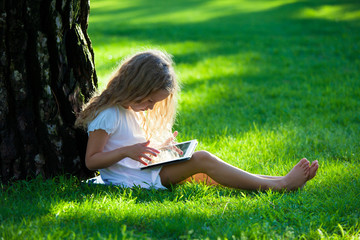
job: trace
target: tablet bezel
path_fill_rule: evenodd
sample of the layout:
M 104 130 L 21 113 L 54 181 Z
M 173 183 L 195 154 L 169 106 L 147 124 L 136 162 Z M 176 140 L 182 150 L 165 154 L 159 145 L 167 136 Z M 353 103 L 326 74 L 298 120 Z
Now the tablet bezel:
M 176 163 L 189 160 L 194 152 L 198 142 L 195 138 L 194 140 L 191 140 L 179 143 L 173 144 L 176 146 L 190 143 L 190 144 L 183 156 L 178 158 L 155 163 L 146 165 L 147 166 L 143 166 L 140 168 L 141 170 L 148 169 L 154 167 L 161 166 L 169 164 Z

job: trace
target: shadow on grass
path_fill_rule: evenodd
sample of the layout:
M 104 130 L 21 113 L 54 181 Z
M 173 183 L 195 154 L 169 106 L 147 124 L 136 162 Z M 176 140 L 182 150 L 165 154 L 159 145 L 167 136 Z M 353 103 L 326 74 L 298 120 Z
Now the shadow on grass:
M 347 1 L 329 1 L 325 3 L 320 1 L 301 1 L 285 4 L 265 10 L 256 12 L 242 12 L 234 14 L 230 11 L 233 6 L 227 6 L 223 14 L 220 14 L 223 9 L 214 7 L 206 7 L 206 1 L 188 1 L 184 3 L 162 2 L 156 5 L 152 2 L 144 1 L 137 2 L 137 7 L 124 8 L 113 10 L 98 8 L 94 14 L 95 20 L 90 22 L 90 35 L 96 39 L 95 46 L 105 45 L 114 40 L 112 37 L 125 37 L 130 40 L 140 41 L 147 40 L 155 44 L 167 44 L 173 42 L 198 41 L 204 44 L 210 43 L 220 46 L 216 49 L 212 49 L 212 55 L 234 54 L 234 43 L 240 52 L 245 51 L 257 51 L 267 47 L 273 48 L 274 46 L 283 47 L 278 45 L 285 41 L 289 44 L 284 47 L 294 48 L 304 40 L 296 41 L 297 37 L 312 37 L 327 36 L 338 37 L 339 32 L 349 33 L 354 32 L 359 32 L 359 17 L 353 20 L 331 20 L 324 18 L 305 18 L 298 14 L 305 9 L 311 9 L 315 11 L 327 6 L 339 7 L 339 14 L 352 12 L 356 13 L 360 8 L 360 4 L 354 0 Z M 181 13 L 191 9 L 204 7 L 204 14 L 211 12 L 218 12 L 220 16 L 192 23 L 175 23 L 171 21 L 145 22 L 133 23 L 127 19 L 157 18 L 155 16 L 170 15 L 175 12 Z M 202 55 L 186 55 L 177 54 L 177 63 L 195 63 L 190 61 L 202 60 Z M 316 45 L 316 39 L 308 43 Z M 222 44 L 230 41 L 231 44 Z M 260 46 L 260 49 L 255 48 Z

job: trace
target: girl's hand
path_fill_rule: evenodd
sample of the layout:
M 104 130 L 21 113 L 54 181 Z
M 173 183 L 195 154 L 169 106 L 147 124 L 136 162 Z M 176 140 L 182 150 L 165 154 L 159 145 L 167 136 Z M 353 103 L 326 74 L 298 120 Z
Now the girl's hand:
M 162 146 L 167 147 L 167 146 L 175 144 L 176 142 L 174 141 L 177 135 L 178 135 L 178 131 L 174 131 L 173 136 L 166 140 Z
M 149 155 L 156 157 L 158 153 L 160 153 L 157 149 L 149 147 L 148 146 L 150 143 L 149 139 L 147 142 L 135 144 L 127 147 L 127 156 L 134 160 L 135 160 L 145 165 L 149 165 L 142 159 L 145 159 L 151 161 L 151 159 Z
M 169 148 L 175 151 L 179 154 L 182 155 L 183 153 L 183 151 L 175 146 L 176 142 L 174 141 L 177 135 L 178 135 L 178 131 L 176 131 L 172 134 L 174 135 L 167 140 L 165 142 L 163 145 L 164 148 Z

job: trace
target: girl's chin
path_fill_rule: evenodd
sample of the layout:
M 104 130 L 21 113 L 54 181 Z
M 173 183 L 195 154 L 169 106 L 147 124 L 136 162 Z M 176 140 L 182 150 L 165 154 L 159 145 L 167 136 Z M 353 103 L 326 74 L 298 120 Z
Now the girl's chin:
M 143 109 L 131 108 L 134 112 L 138 112 L 147 111 Z

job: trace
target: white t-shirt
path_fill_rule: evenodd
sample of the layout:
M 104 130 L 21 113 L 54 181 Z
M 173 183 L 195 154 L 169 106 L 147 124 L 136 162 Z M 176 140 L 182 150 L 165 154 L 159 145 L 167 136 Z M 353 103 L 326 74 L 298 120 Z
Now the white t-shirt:
M 138 122 L 136 114 L 131 110 L 126 109 L 122 107 L 112 107 L 102 111 L 88 126 L 88 133 L 95 130 L 101 129 L 106 131 L 110 137 L 103 150 L 105 152 L 111 151 L 124 146 L 132 145 L 138 143 L 146 142 L 145 134 Z M 148 188 L 152 187 L 157 188 L 166 188 L 161 184 L 161 180 L 159 174 L 161 167 L 151 169 L 141 170 L 140 167 L 144 165 L 139 162 L 127 157 L 121 160 L 109 167 L 99 170 L 102 180 L 106 183 L 111 183 L 117 185 L 122 185 L 126 187 L 140 186 L 144 188 Z

